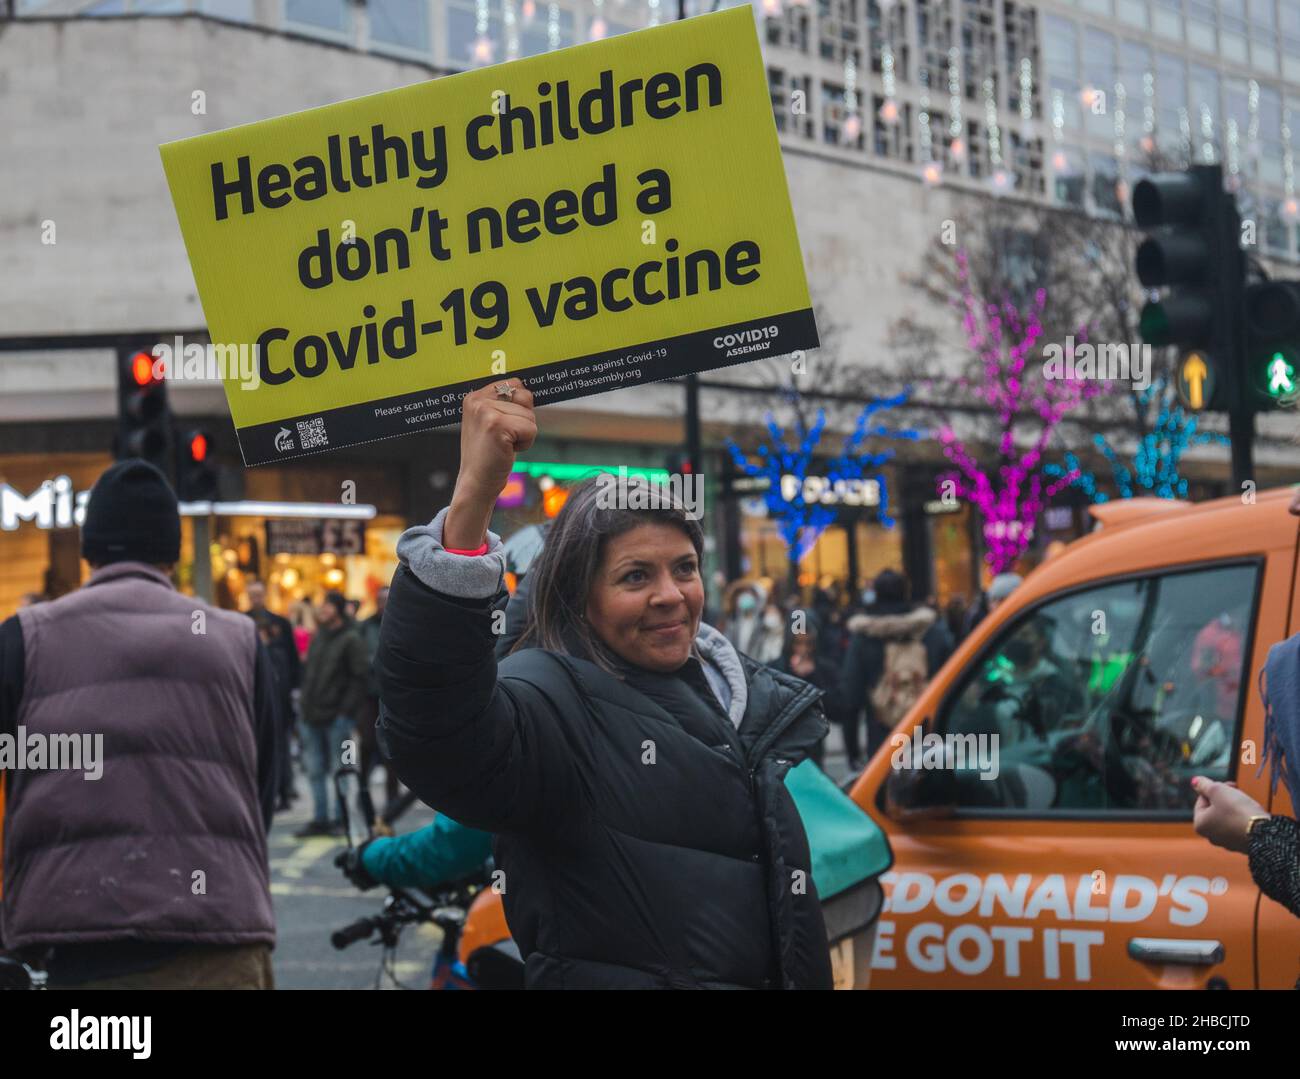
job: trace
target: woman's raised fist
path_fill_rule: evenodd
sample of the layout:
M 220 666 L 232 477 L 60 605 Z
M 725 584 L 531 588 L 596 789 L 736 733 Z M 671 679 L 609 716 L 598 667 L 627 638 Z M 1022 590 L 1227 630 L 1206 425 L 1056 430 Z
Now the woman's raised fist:
M 513 468 L 516 454 L 529 449 L 536 438 L 537 430 L 532 395 L 517 378 L 504 378 L 470 393 L 463 400 L 460 467 L 449 515 L 444 528 L 444 546 L 452 548 L 476 548 L 483 543 L 493 507 Z

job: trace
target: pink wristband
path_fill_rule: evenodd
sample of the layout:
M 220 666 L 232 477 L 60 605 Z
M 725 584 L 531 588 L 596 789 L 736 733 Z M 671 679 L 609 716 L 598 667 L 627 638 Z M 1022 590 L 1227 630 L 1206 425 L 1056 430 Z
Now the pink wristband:
M 443 548 L 448 553 L 458 555 L 475 557 L 484 555 L 489 551 L 488 543 L 484 542 L 480 547 L 471 550 L 467 549 L 461 549 Z

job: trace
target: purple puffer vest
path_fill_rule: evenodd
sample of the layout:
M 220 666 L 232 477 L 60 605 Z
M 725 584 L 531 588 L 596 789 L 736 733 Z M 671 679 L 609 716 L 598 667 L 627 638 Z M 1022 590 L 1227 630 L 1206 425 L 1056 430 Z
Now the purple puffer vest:
M 33 735 L 102 733 L 101 777 L 88 781 L 85 770 L 14 770 L 6 774 L 0 938 L 6 947 L 130 940 L 234 945 L 275 942 L 266 839 L 259 805 L 253 711 L 256 633 L 252 620 L 177 593 L 164 573 L 140 563 L 122 562 L 99 569 L 81 590 L 54 602 L 19 610 L 25 649 L 25 677 L 18 723 L 30 741 Z

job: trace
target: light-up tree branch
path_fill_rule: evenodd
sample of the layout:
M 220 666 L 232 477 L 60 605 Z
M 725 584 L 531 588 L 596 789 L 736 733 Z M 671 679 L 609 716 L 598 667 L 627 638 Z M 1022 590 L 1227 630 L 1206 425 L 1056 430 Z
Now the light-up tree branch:
M 878 437 L 918 440 L 921 434 L 915 430 L 893 428 L 876 421 L 877 414 L 905 404 L 910 390 L 893 397 L 875 400 L 863 407 L 839 453 L 825 464 L 825 472 L 812 479 L 808 473 L 825 428 L 825 410 L 819 410 L 811 425 L 797 417 L 793 434 L 797 444 L 788 444 L 787 435 L 768 412 L 765 418 L 769 439 L 755 448 L 756 462 L 731 439 L 726 443 L 737 468 L 750 477 L 765 477 L 769 483 L 763 497 L 769 514 L 777 523 L 778 532 L 788 548 L 792 565 L 797 565 L 836 517 L 838 506 L 854 495 L 846 494 L 844 481 L 875 481 L 879 488 L 878 517 L 888 527 L 894 523 L 888 512 L 888 486 L 880 469 L 894 456 L 893 448 L 871 453 L 866 447 L 868 440 Z
M 1007 570 L 1032 542 L 1037 522 L 1047 499 L 1071 482 L 1078 474 L 1070 470 L 1054 478 L 1047 470 L 1044 453 L 1055 430 L 1071 410 L 1103 391 L 1103 383 L 1071 377 L 1047 378 L 1029 362 L 1042 334 L 1042 316 L 1047 300 L 1046 289 L 1038 289 L 1024 312 L 1009 300 L 991 304 L 975 297 L 965 252 L 956 254 L 964 328 L 970 348 L 979 355 L 983 380 L 968 385 L 995 414 L 998 434 L 995 466 L 986 468 L 947 424 L 939 430 L 940 442 L 956 469 L 940 477 L 940 493 L 966 499 L 981 513 L 987 560 L 994 574 Z M 1081 328 L 1074 336 L 1082 341 L 1086 331 Z M 1066 343 L 1065 358 L 1071 360 L 1071 347 Z
M 1173 384 L 1166 376 L 1160 376 L 1145 389 L 1134 393 L 1134 402 L 1144 432 L 1130 460 L 1122 456 L 1104 435 L 1095 434 L 1092 441 L 1110 465 L 1113 482 L 1119 498 L 1149 495 L 1169 499 L 1187 497 L 1188 481 L 1180 472 L 1180 462 L 1188 447 L 1204 444 L 1231 445 L 1228 436 L 1219 433 L 1199 431 L 1197 416 L 1184 410 L 1178 402 Z M 1099 488 L 1096 475 L 1084 467 L 1074 454 L 1066 453 L 1064 465 L 1048 465 L 1047 472 L 1057 476 L 1074 475 L 1071 484 L 1081 490 L 1094 502 L 1107 502 L 1111 495 Z M 1147 426 L 1153 407 L 1158 409 L 1155 422 Z

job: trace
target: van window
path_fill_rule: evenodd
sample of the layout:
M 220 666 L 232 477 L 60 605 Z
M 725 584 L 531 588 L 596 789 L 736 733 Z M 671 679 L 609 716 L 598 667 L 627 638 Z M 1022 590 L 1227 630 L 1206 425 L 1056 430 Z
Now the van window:
M 996 769 L 974 752 L 947 758 L 957 770 L 957 805 L 1048 812 L 1055 810 L 1190 810 L 1195 800 L 1189 781 L 1196 773 L 1223 780 L 1230 776 L 1243 685 L 1258 567 L 1235 565 L 1109 583 L 1049 601 L 1015 622 L 993 642 L 939 718 L 935 731 L 944 735 L 971 735 L 996 758 Z

